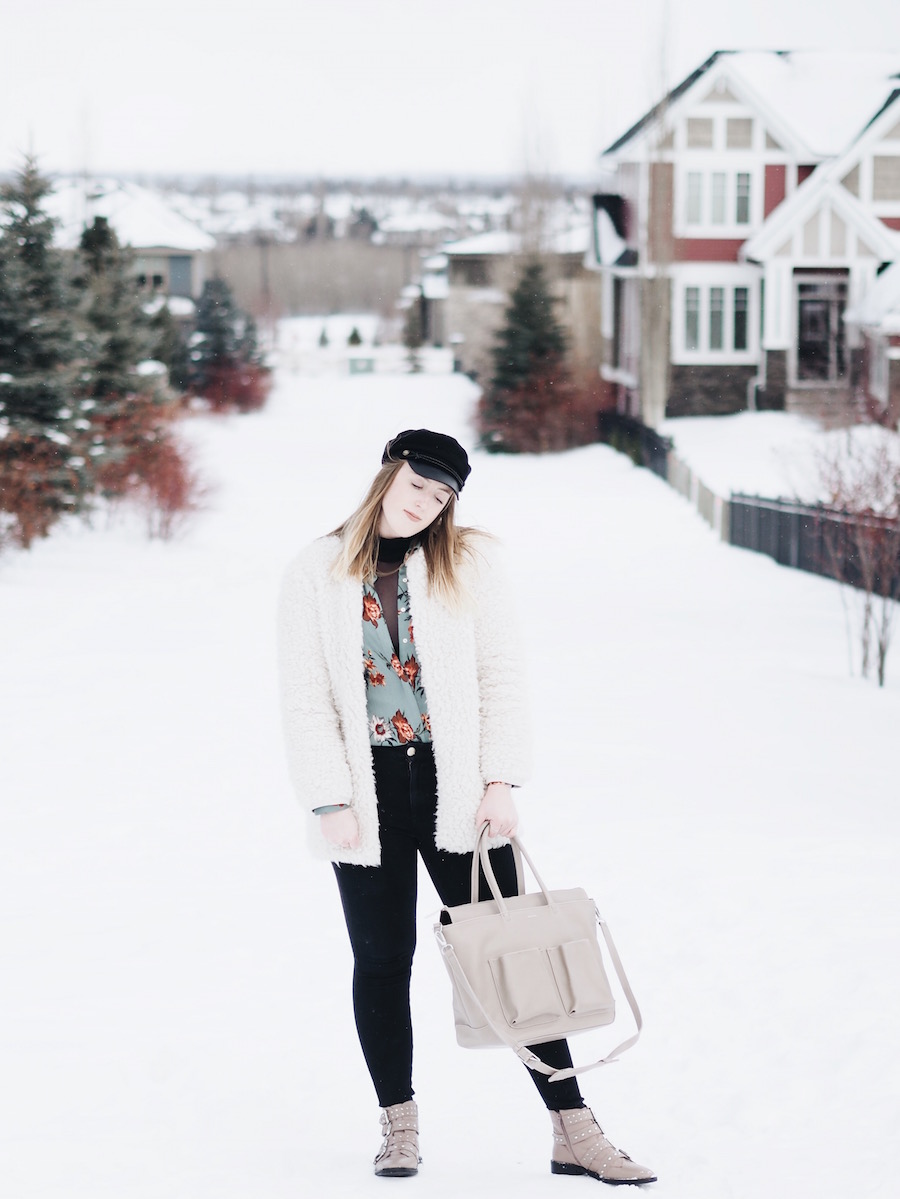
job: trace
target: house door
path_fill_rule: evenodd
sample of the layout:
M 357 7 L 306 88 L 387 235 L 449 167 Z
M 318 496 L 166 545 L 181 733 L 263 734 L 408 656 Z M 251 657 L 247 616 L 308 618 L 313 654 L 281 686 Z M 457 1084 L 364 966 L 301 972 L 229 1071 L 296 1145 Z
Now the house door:
M 847 295 L 846 277 L 824 277 L 797 281 L 797 323 L 796 378 L 798 383 L 829 385 L 842 382 L 845 375 L 845 338 L 843 317 Z

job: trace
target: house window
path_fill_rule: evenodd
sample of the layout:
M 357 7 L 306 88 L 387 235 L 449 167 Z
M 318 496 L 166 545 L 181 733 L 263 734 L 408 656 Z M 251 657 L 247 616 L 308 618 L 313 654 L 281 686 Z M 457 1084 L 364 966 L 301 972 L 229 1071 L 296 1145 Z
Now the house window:
M 174 296 L 188 297 L 192 296 L 191 259 L 188 255 L 174 255 L 169 258 L 169 293 Z
M 689 148 L 708 149 L 713 148 L 713 122 L 711 118 L 687 118 L 687 144 Z
M 733 329 L 733 348 L 737 351 L 745 351 L 748 347 L 748 323 L 749 289 L 745 287 L 734 288 Z
M 753 120 L 749 118 L 728 118 L 726 124 L 726 148 L 731 149 L 752 149 L 753 131 Z
M 749 224 L 750 220 L 750 174 L 746 172 L 738 172 L 736 179 L 736 208 L 735 212 L 737 224 Z
M 722 350 L 724 345 L 724 314 L 725 292 L 723 287 L 712 287 L 710 291 L 709 330 L 709 350 Z
M 724 361 L 731 355 L 745 355 L 751 351 L 750 324 L 750 308 L 751 290 L 749 285 L 736 286 L 718 285 L 711 286 L 695 285 L 683 287 L 683 314 L 681 321 L 683 340 L 680 347 L 674 347 L 676 353 L 699 354 L 709 355 L 711 361 Z
M 686 222 L 690 224 L 702 224 L 702 205 L 703 175 L 699 172 L 687 172 L 687 199 Z
M 719 236 L 729 236 L 727 231 L 732 230 L 731 237 L 744 230 L 752 222 L 752 174 L 748 171 L 735 172 L 719 171 L 706 172 L 690 170 L 681 175 L 683 191 L 679 207 L 683 215 L 682 226 L 705 226 L 711 234 L 717 231 Z M 692 229 L 691 236 L 696 236 Z
M 613 329 L 612 352 L 612 365 L 618 369 L 623 365 L 622 358 L 623 325 L 624 307 L 624 281 L 619 277 L 613 277 Z
M 713 172 L 712 177 L 711 210 L 711 223 L 721 225 L 726 223 L 726 200 L 727 178 L 725 172 Z
M 688 287 L 685 291 L 685 350 L 698 350 L 700 343 L 700 289 L 696 287 Z
M 453 282 L 458 282 L 465 286 L 475 288 L 488 287 L 488 269 L 487 262 L 483 259 L 471 258 L 473 259 L 460 259 L 453 263 Z
M 895 201 L 900 200 L 900 157 L 885 157 L 875 156 L 873 160 L 873 188 L 872 193 L 873 201 Z

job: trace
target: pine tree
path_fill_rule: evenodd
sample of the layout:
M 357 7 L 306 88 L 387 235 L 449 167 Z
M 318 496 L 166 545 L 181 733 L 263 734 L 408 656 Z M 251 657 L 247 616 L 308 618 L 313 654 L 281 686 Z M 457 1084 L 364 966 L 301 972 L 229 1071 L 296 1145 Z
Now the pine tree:
M 52 186 L 29 156 L 12 182 L 2 187 L 0 229 L 0 419 L 5 434 L 0 442 L 0 538 L 25 546 L 46 533 L 62 513 L 77 511 L 90 484 L 89 463 L 74 449 L 84 421 L 73 387 L 79 367 L 80 347 L 74 321 L 75 298 L 63 258 L 53 245 L 54 223 L 45 210 L 44 201 Z
M 191 361 L 187 341 L 180 325 L 174 317 L 167 303 L 162 302 L 150 318 L 149 325 L 152 338 L 151 357 L 164 365 L 167 369 L 170 387 L 177 392 L 184 393 L 189 387 Z
M 99 217 L 82 234 L 75 282 L 82 294 L 81 314 L 85 333 L 85 352 L 88 360 L 80 376 L 79 389 L 88 412 L 87 451 L 94 461 L 97 491 L 109 498 L 121 497 L 140 490 L 155 470 L 155 463 L 172 438 L 171 426 L 176 410 L 175 397 L 163 387 L 158 376 L 138 370 L 152 351 L 154 336 L 135 283 L 131 255 L 120 247 L 117 237 L 105 218 Z
M 403 343 L 407 350 L 407 359 L 411 372 L 416 373 L 421 372 L 421 364 L 419 352 L 423 344 L 422 317 L 421 312 L 421 296 L 415 296 L 406 312 L 403 333 Z
M 256 328 L 251 318 L 237 307 L 228 284 L 222 278 L 212 278 L 205 283 L 197 308 L 196 329 L 191 342 L 190 389 L 205 399 L 214 410 L 223 411 L 234 408 L 240 411 L 249 411 L 261 407 L 265 402 L 270 385 L 269 376 L 258 349 Z
M 348 337 L 348 346 L 353 347 L 357 347 L 362 344 L 362 338 L 357 327 L 354 325 Z
M 555 300 L 550 291 L 543 266 L 537 259 L 526 261 L 512 294 L 492 352 L 494 370 L 488 389 L 479 404 L 478 420 L 482 446 L 491 451 L 523 452 L 562 448 L 573 443 L 571 432 L 572 383 L 565 363 L 566 340 L 564 331 L 554 311 Z

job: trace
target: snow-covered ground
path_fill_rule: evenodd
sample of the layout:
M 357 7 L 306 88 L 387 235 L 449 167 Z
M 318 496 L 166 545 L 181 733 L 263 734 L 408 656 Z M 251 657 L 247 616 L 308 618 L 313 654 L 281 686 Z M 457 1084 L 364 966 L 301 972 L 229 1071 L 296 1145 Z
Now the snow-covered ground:
M 736 415 L 674 418 L 663 422 L 659 431 L 673 440 L 675 451 L 711 490 L 726 499 L 734 492 L 767 497 L 789 497 L 812 503 L 830 499 L 823 481 L 823 462 L 844 454 L 848 439 L 863 454 L 878 441 L 892 443 L 892 458 L 900 457 L 900 436 L 877 425 L 859 425 L 846 429 L 825 430 L 815 418 L 784 412 L 743 412 Z
M 0 1062 L 0 1193 L 13 1199 L 234 1199 L 381 1194 L 392 1185 L 371 1177 L 378 1111 L 354 1036 L 349 998 L 350 958 L 330 869 L 306 858 L 302 815 L 286 780 L 276 699 L 273 623 L 279 574 L 298 546 L 335 525 L 355 504 L 390 434 L 423 423 L 471 440 L 472 384 L 451 373 L 346 375 L 346 365 L 323 362 L 315 375 L 288 361 L 265 413 L 189 426 L 212 490 L 207 509 L 175 543 L 147 543 L 136 520 L 62 531 L 30 553 L 0 559 L 0 770 Z M 646 1016 L 645 1037 L 618 1065 L 585 1076 L 584 1091 L 610 1135 L 660 1174 L 653 1193 L 686 1199 L 894 1197 L 900 1172 L 900 1037 L 897 1022 L 900 658 L 890 662 L 885 690 L 848 676 L 843 614 L 835 585 L 721 544 L 679 495 L 605 446 L 545 457 L 476 457 L 462 515 L 499 533 L 508 544 L 533 686 L 537 775 L 521 795 L 524 839 L 551 885 L 587 885 L 603 908 Z M 550 1128 L 529 1080 L 510 1053 L 456 1048 L 448 987 L 429 930 L 436 900 L 424 880 L 414 1001 L 424 1168 L 409 1186 L 420 1196 L 551 1196 L 596 1185 L 549 1176 Z M 581 1037 L 573 1049 L 586 1060 L 599 1044 Z

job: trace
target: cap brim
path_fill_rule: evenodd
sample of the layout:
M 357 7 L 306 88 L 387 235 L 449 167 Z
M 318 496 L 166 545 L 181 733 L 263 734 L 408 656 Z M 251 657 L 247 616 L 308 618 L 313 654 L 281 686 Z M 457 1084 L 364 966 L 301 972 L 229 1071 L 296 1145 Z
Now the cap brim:
M 442 484 L 448 487 L 458 496 L 460 492 L 460 485 L 458 480 L 440 467 L 407 458 L 406 461 L 416 474 Z

